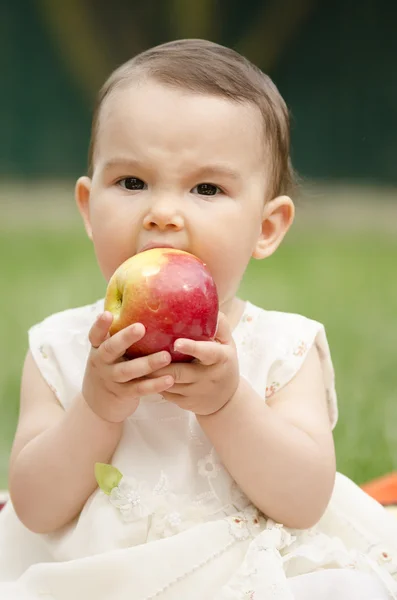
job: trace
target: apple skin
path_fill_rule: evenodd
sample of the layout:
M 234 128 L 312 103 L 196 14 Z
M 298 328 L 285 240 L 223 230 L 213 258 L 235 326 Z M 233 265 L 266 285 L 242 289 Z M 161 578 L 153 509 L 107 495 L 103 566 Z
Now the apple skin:
M 219 302 L 215 283 L 206 265 L 197 257 L 189 253 L 171 248 L 153 248 L 137 254 L 128 259 L 117 268 L 108 283 L 105 300 L 105 310 L 113 313 L 113 321 L 109 332 L 110 336 L 133 323 L 142 323 L 145 327 L 146 333 L 143 339 L 129 347 L 126 353 L 126 358 L 135 358 L 165 350 L 170 353 L 173 362 L 191 362 L 192 357 L 174 350 L 173 345 L 178 338 L 186 338 L 199 341 L 211 340 L 215 337 L 219 307 Z

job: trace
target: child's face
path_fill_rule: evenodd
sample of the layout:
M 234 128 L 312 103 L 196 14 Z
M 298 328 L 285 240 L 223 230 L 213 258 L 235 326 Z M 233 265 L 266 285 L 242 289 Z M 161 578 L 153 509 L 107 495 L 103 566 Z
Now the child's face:
M 233 299 L 251 255 L 261 258 L 274 250 L 262 252 L 266 236 L 272 227 L 263 226 L 267 179 L 262 123 L 259 110 L 247 104 L 239 104 L 216 97 L 175 90 L 149 80 L 113 92 L 102 107 L 96 143 L 93 180 L 84 177 L 77 182 L 76 195 L 89 234 L 93 241 L 99 265 L 107 281 L 123 261 L 150 245 L 168 245 L 193 253 L 206 263 L 216 281 L 221 306 Z M 283 211 L 284 229 L 289 228 Z

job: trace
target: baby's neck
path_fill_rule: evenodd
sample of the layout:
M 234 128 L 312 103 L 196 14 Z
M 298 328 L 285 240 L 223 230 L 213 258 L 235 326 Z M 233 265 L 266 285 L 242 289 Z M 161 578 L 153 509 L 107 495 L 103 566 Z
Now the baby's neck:
M 238 297 L 234 297 L 229 300 L 223 303 L 220 307 L 220 311 L 224 313 L 228 320 L 230 326 L 232 330 L 236 327 L 240 320 L 245 308 L 245 302 Z

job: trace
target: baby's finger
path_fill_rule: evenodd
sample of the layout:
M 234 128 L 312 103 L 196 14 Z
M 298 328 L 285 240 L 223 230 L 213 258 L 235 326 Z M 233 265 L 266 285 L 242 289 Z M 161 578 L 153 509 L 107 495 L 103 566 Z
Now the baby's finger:
M 101 358 L 105 364 L 112 364 L 123 356 L 129 347 L 144 337 L 145 333 L 145 327 L 140 323 L 135 323 L 123 329 L 112 336 L 107 338 L 101 345 L 98 350 Z
M 160 394 L 174 385 L 174 379 L 170 376 L 162 376 L 164 377 L 150 378 L 146 378 L 135 382 L 131 382 L 128 386 L 127 393 L 133 397 L 138 397 L 150 395 L 155 394 Z
M 170 399 L 172 401 L 180 401 L 187 396 L 191 396 L 193 392 L 193 388 L 194 384 L 175 384 L 171 388 L 167 390 L 165 395 L 166 399 Z
M 146 376 L 170 364 L 171 360 L 171 355 L 165 351 L 153 354 L 143 357 L 118 363 L 113 366 L 113 380 L 118 383 L 123 383 Z
M 226 347 L 217 342 L 207 341 L 195 341 L 188 339 L 179 339 L 175 342 L 174 347 L 177 351 L 194 357 L 202 364 L 208 366 L 213 365 L 219 362 L 224 362 L 226 359 Z
M 89 332 L 88 338 L 90 343 L 93 348 L 97 348 L 104 342 L 108 335 L 109 329 L 111 325 L 113 318 L 113 314 L 107 311 L 98 316 L 96 320 L 92 326 Z
M 176 384 L 190 384 L 195 383 L 198 379 L 202 371 L 202 365 L 195 363 L 181 363 L 175 362 L 155 372 L 154 376 L 159 376 L 168 375 L 172 376 Z

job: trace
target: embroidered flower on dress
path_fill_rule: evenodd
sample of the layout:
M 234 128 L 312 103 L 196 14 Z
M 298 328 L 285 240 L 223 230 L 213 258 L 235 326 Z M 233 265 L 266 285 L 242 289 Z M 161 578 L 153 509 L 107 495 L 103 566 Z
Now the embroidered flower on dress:
M 385 562 L 390 562 L 392 560 L 390 554 L 387 553 L 389 552 L 383 551 L 382 551 L 379 558 L 382 563 Z
M 153 494 L 156 496 L 162 496 L 168 494 L 170 491 L 171 487 L 169 479 L 166 473 L 162 470 L 160 476 L 159 480 L 153 489 Z
M 250 314 L 244 314 L 242 317 L 241 321 L 244 323 L 248 322 L 252 322 L 253 318 Z
M 293 355 L 296 356 L 303 356 L 307 351 L 307 344 L 302 340 L 301 340 L 296 348 L 293 352 Z
M 99 487 L 105 494 L 109 496 L 110 503 L 119 510 L 122 516 L 125 521 L 133 521 L 147 516 L 151 514 L 153 510 L 153 497 L 144 482 L 139 482 L 133 478 L 126 478 L 115 466 L 103 463 L 95 463 L 95 476 Z
M 247 520 L 241 516 L 235 516 L 229 520 L 229 530 L 232 536 L 237 540 L 244 540 L 249 538 L 250 534 L 249 530 L 247 526 Z
M 174 494 L 170 494 L 163 498 L 161 505 L 157 506 L 155 511 L 152 516 L 152 527 L 156 534 L 163 538 L 172 536 L 185 530 L 205 520 L 208 514 L 204 507 L 192 503 L 187 496 L 177 496 Z
M 213 450 L 208 454 L 204 458 L 199 460 L 197 464 L 198 468 L 198 473 L 203 477 L 215 478 L 218 474 L 221 469 L 221 467 L 214 454 Z
M 229 525 L 230 534 L 238 541 L 247 539 L 251 537 L 255 537 L 259 532 L 261 528 L 261 524 L 264 522 L 264 518 L 260 514 L 259 510 L 253 505 L 244 510 L 226 519 Z
M 397 559 L 387 548 L 377 546 L 372 548 L 368 554 L 371 558 L 377 562 L 377 564 L 383 567 L 393 576 L 397 575 Z
M 270 384 L 270 385 L 266 387 L 266 398 L 269 398 L 274 395 L 274 394 L 278 389 L 280 387 L 280 383 L 275 381 Z
M 119 509 L 122 516 L 125 521 L 133 521 L 147 516 L 151 514 L 153 508 L 150 501 L 151 495 L 144 482 L 139 482 L 134 479 L 127 479 L 123 477 L 119 484 L 110 491 L 110 501 L 112 505 Z

